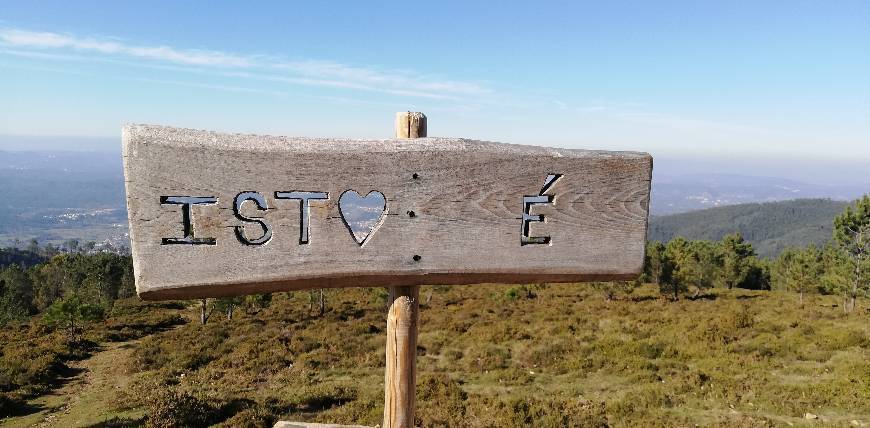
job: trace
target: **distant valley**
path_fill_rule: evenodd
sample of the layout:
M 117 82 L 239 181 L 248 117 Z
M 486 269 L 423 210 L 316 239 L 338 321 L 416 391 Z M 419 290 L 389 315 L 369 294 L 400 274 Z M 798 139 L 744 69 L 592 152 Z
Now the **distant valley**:
M 702 174 L 668 175 L 654 173 L 652 192 L 651 213 L 655 215 L 675 214 L 702 209 L 749 203 L 758 203 L 802 199 L 829 199 L 841 201 L 851 201 L 870 191 L 870 183 L 841 184 L 837 185 L 804 183 L 799 181 L 775 177 L 737 175 L 733 174 Z
M 25 243 L 33 238 L 42 244 L 52 243 L 59 244 L 71 239 L 123 246 L 129 246 L 122 165 L 120 154 L 101 152 L 16 152 L 0 151 L 0 220 L 0 245 L 11 245 L 17 239 Z

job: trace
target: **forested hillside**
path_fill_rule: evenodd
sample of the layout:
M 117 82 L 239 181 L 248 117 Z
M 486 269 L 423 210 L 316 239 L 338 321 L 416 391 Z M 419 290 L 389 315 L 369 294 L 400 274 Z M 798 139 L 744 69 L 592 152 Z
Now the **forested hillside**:
M 675 237 L 680 236 L 690 240 L 709 240 L 718 241 L 728 234 L 738 232 L 751 244 L 761 257 L 774 257 L 787 247 L 792 246 L 802 247 L 812 243 L 822 245 L 831 239 L 832 233 L 831 227 L 833 218 L 844 210 L 847 202 L 824 199 L 799 199 L 790 201 L 744 204 L 714 208 L 672 215 L 651 217 L 648 236 L 650 240 L 666 242 Z

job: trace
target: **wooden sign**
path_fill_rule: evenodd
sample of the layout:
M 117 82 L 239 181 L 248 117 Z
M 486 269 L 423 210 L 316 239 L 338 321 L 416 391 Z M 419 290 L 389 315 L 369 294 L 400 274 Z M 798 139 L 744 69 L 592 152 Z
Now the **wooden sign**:
M 648 212 L 652 163 L 649 154 L 559 149 L 445 138 L 422 138 L 410 140 L 342 140 L 225 134 L 145 125 L 128 125 L 123 130 L 123 150 L 131 239 L 137 290 L 143 299 L 214 297 L 312 288 L 436 284 L 559 282 L 633 279 L 642 271 Z

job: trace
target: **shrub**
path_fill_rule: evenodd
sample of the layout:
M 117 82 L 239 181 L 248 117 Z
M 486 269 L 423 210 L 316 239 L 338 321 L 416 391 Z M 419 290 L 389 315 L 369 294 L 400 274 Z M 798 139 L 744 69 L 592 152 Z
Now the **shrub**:
M 259 406 L 256 406 L 251 408 L 245 409 L 237 413 L 223 423 L 225 425 L 230 427 L 249 428 L 271 428 L 275 423 L 277 418 L 270 411 Z
M 26 402 L 20 398 L 7 393 L 0 393 L 0 418 L 14 415 L 21 411 L 26 406 Z
M 357 398 L 357 393 L 356 389 L 342 385 L 327 384 L 319 383 L 298 389 L 294 395 L 290 397 L 290 405 L 297 410 L 312 411 L 320 411 L 352 401 Z
M 825 348 L 833 350 L 840 350 L 855 346 L 866 347 L 870 346 L 870 338 L 864 333 L 858 330 L 843 328 L 838 328 L 834 329 L 827 329 L 821 332 L 820 339 Z
M 608 427 L 608 422 L 604 403 L 561 396 L 557 396 L 541 399 L 534 398 L 524 399 L 515 399 L 502 401 L 480 400 L 475 402 L 475 406 L 467 412 L 476 415 L 477 422 L 476 426 L 525 427 L 557 428 L 564 427 Z
M 215 409 L 205 401 L 187 392 L 182 392 L 172 389 L 158 393 L 148 404 L 147 411 L 146 426 L 154 428 L 178 428 L 207 426 L 213 422 Z
M 68 353 L 68 348 L 54 341 L 54 337 L 50 336 L 42 340 L 32 340 L 16 343 L 12 346 L 5 346 L 0 355 L 0 391 L 11 391 L 20 390 L 25 395 L 38 394 L 48 389 L 50 383 L 58 374 L 64 366 L 63 362 Z
M 508 366 L 511 355 L 510 350 L 496 345 L 485 344 L 480 347 L 473 348 L 470 352 L 465 355 L 466 366 L 472 369 L 485 370 L 489 370 L 505 368 Z
M 458 382 L 443 374 L 435 375 L 426 374 L 420 377 L 417 382 L 417 397 L 420 402 L 417 414 L 417 426 L 461 426 L 464 419 L 467 395 L 461 388 Z

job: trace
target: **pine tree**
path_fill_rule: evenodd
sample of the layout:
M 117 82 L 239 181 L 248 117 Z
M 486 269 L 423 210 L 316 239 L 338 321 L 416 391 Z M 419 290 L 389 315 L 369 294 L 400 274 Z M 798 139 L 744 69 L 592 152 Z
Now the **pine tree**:
M 33 314 L 35 310 L 32 303 L 33 297 L 33 285 L 26 271 L 14 264 L 4 269 L 0 269 L 0 325 L 12 320 L 19 320 Z
M 844 252 L 848 255 L 851 262 L 853 271 L 851 281 L 851 286 L 848 290 L 849 304 L 848 311 L 854 310 L 858 294 L 868 290 L 868 278 L 870 271 L 870 235 L 870 195 L 865 195 L 852 206 L 848 206 L 843 213 L 835 218 L 833 236 L 834 240 Z
M 81 332 L 81 325 L 88 321 L 94 321 L 102 319 L 105 313 L 101 306 L 85 302 L 78 296 L 74 294 L 55 301 L 46 311 L 42 319 L 43 324 L 56 328 L 63 328 L 66 332 L 69 344 L 77 344 Z
M 729 290 L 744 283 L 749 273 L 752 266 L 752 262 L 756 255 L 751 245 L 745 242 L 740 233 L 735 233 L 724 236 L 720 244 L 722 252 L 722 260 L 723 264 L 722 273 L 722 280 Z
M 774 274 L 778 282 L 785 289 L 799 293 L 799 300 L 802 306 L 804 294 L 810 289 L 812 284 L 819 284 L 824 271 L 823 253 L 817 249 L 814 245 L 811 245 L 803 250 L 790 248 L 782 252 L 774 264 Z
M 647 281 L 660 285 L 663 280 L 669 274 L 665 252 L 666 246 L 659 241 L 652 241 L 647 244 L 645 258 L 644 269 L 644 273 Z

